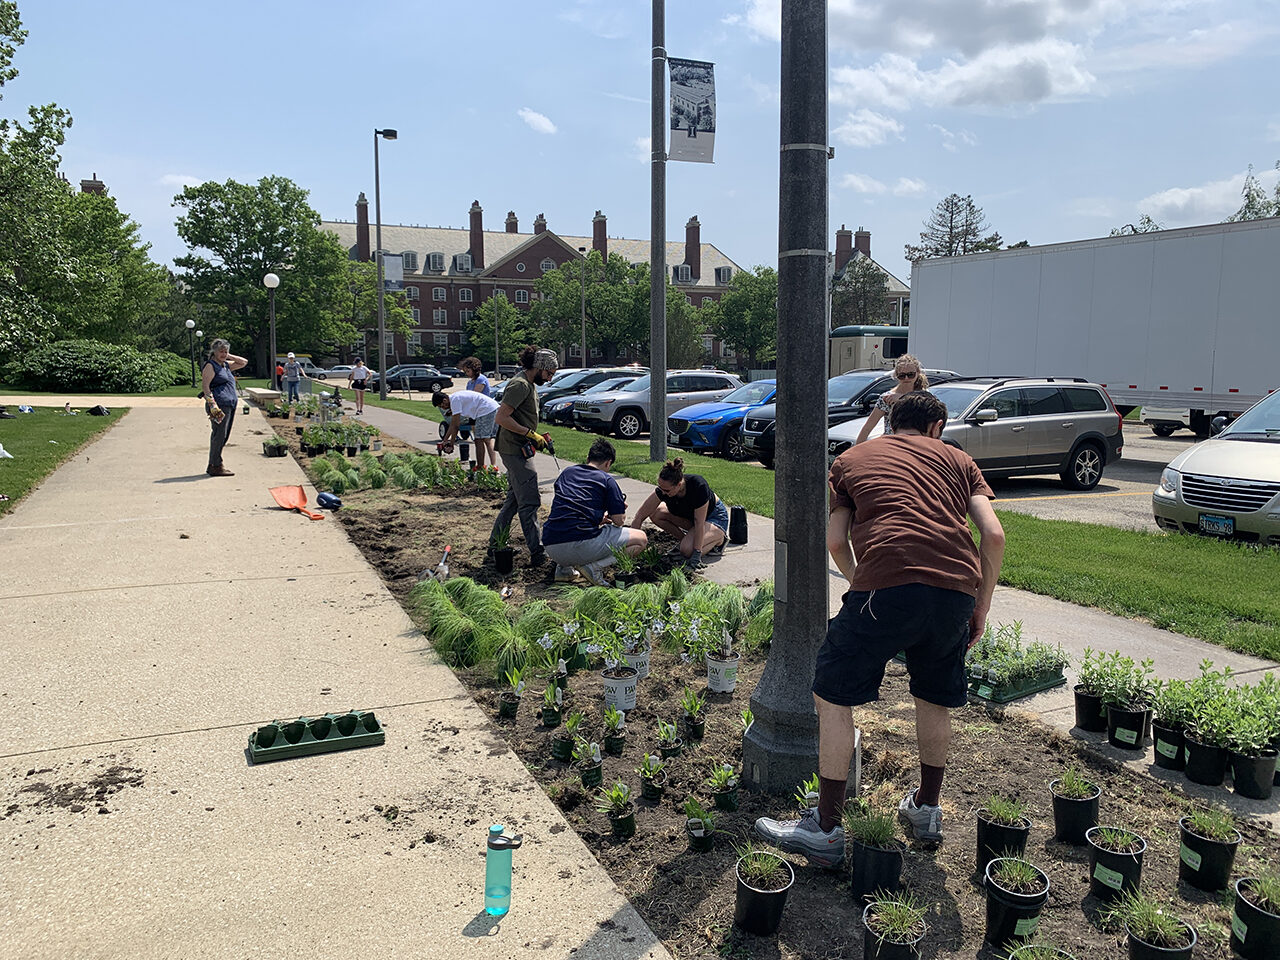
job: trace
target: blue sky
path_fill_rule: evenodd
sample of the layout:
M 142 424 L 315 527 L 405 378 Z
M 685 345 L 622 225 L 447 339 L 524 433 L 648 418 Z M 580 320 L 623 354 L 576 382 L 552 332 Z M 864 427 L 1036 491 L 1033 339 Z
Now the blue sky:
M 490 230 L 513 208 L 526 232 L 540 211 L 553 231 L 583 235 L 597 207 L 608 215 L 610 236 L 648 237 L 649 7 L 647 0 L 563 0 L 555 6 L 511 0 L 379 4 L 223 1 L 216 4 L 19 0 L 29 39 L 16 56 L 20 77 L 4 88 L 3 115 L 22 115 L 27 104 L 54 101 L 74 113 L 62 169 L 74 183 L 96 172 L 164 262 L 182 253 L 170 201 L 183 183 L 284 174 L 306 188 L 322 217 L 352 219 L 356 194 L 373 191 L 372 128 L 396 127 L 401 138 L 382 147 L 383 221 L 464 227 L 471 200 L 479 198 Z M 839 224 L 871 229 L 873 256 L 905 281 L 910 271 L 901 254 L 939 199 L 949 193 L 972 194 L 1007 242 L 1048 243 L 1099 236 L 1148 212 L 1167 227 L 1219 221 L 1235 209 L 1248 163 L 1272 186 L 1280 150 L 1276 49 L 1280 10 L 1269 0 L 830 0 L 831 246 Z M 687 217 L 698 214 L 703 236 L 743 266 L 776 262 L 780 0 L 667 0 L 667 47 L 670 55 L 716 62 L 718 117 L 715 165 L 668 165 L 668 239 L 681 238 Z

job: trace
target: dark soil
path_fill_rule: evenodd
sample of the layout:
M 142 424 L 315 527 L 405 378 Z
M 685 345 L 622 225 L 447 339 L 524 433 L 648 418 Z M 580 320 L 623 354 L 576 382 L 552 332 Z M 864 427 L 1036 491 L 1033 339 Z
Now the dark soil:
M 499 683 L 479 670 L 459 672 L 478 704 L 491 715 L 497 736 L 517 754 L 642 916 L 676 958 L 829 958 L 862 956 L 861 904 L 851 902 L 848 871 L 824 871 L 790 856 L 796 878 L 777 939 L 758 939 L 733 930 L 736 844 L 749 839 L 757 816 L 795 816 L 795 800 L 740 791 L 738 811 L 716 811 L 718 836 L 713 852 L 699 854 L 688 849 L 683 804 L 690 795 L 711 808 L 706 778 L 719 763 L 741 764 L 741 714 L 764 667 L 763 655 L 744 654 L 735 694 L 707 694 L 706 736 L 668 762 L 665 796 L 659 803 L 640 799 L 638 767 L 644 752 L 656 753 L 657 719 L 676 720 L 683 688 L 706 689 L 705 669 L 654 650 L 650 677 L 641 683 L 638 707 L 627 718 L 628 739 L 622 757 L 604 757 L 604 785 L 621 778 L 634 789 L 637 831 L 631 839 L 614 839 L 607 818 L 570 764 L 550 759 L 552 731 L 537 722 L 537 696 L 527 698 L 514 721 L 497 720 Z M 1049 900 L 1040 919 L 1039 940 L 1065 948 L 1081 960 L 1120 960 L 1127 955 L 1123 934 L 1102 930 L 1098 902 L 1088 894 L 1088 849 L 1055 842 L 1049 783 L 1074 762 L 1103 791 L 1100 822 L 1132 829 L 1147 840 L 1141 888 L 1198 929 L 1197 958 L 1229 958 L 1230 895 L 1204 893 L 1178 883 L 1179 820 L 1197 804 L 1158 780 L 1127 770 L 1014 708 L 971 705 L 954 712 L 952 750 L 942 797 L 946 841 L 938 847 L 909 842 L 904 856 L 903 883 L 929 907 L 922 957 L 994 958 L 984 943 L 985 905 L 980 878 L 975 876 L 976 812 L 993 792 L 1025 801 L 1032 826 L 1026 856 L 1050 878 Z M 401 600 L 423 570 L 435 566 L 445 544 L 453 545 L 452 571 L 496 586 L 499 580 L 482 564 L 488 533 L 500 501 L 499 495 L 410 493 L 388 489 L 348 492 L 337 519 Z M 892 810 L 918 777 L 913 708 L 902 666 L 890 664 L 880 703 L 854 712 L 864 736 L 864 795 L 880 809 Z M 1280 860 L 1280 839 L 1259 825 L 1243 820 L 1234 876 L 1251 875 Z M 602 685 L 597 671 L 571 676 L 564 710 L 584 709 L 591 739 L 601 737 Z M 549 567 L 530 571 L 514 525 L 517 566 L 512 604 L 533 597 L 558 598 Z M 291 426 L 281 432 L 299 454 Z M 386 437 L 387 450 L 402 446 Z

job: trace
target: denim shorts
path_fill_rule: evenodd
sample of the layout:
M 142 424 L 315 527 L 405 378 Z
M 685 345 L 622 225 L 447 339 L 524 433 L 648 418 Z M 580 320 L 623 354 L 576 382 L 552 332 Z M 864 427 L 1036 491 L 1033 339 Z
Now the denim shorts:
M 846 592 L 839 613 L 829 622 L 827 636 L 817 655 L 813 693 L 827 702 L 843 706 L 857 706 L 877 700 L 886 665 L 898 652 L 905 652 L 912 696 L 934 705 L 951 708 L 963 706 L 967 701 L 966 653 L 975 598 L 965 593 L 922 584 L 908 584 L 879 590 Z
M 612 562 L 612 548 L 624 548 L 630 539 L 629 528 L 608 524 L 595 536 L 589 539 L 544 545 L 546 552 L 560 566 L 579 566 L 608 559 Z
M 707 518 L 707 522 L 713 524 L 719 528 L 727 535 L 730 521 L 729 511 L 723 500 L 718 500 L 715 508 L 708 512 Z

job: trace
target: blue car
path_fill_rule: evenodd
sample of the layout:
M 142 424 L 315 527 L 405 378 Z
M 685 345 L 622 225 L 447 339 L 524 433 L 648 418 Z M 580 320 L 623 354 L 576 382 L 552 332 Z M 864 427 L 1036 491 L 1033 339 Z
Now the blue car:
M 741 437 L 741 428 L 746 412 L 755 407 L 773 402 L 776 392 L 776 381 L 771 379 L 751 382 L 733 391 L 721 400 L 696 404 L 679 410 L 677 416 L 668 417 L 668 444 L 683 449 L 707 453 L 717 453 L 733 461 L 745 459 L 745 452 Z

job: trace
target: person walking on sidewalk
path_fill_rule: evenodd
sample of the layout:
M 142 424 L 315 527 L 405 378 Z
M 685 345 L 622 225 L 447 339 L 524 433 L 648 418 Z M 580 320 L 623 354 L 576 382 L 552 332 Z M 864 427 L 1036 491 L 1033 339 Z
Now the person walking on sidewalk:
M 519 515 L 532 566 L 536 567 L 546 563 L 547 556 L 541 542 L 537 518 L 540 501 L 537 473 L 531 462 L 534 451 L 546 449 L 550 435 L 536 433 L 539 412 L 536 388 L 550 381 L 559 365 L 554 351 L 527 346 L 519 354 L 522 373 L 512 378 L 505 391 L 495 419 L 498 428 L 497 449 L 508 474 L 508 493 L 496 519 L 489 538 L 489 553 L 494 551 L 500 532 L 508 529 L 514 517 Z
M 989 502 L 995 496 L 968 454 L 940 441 L 947 410 L 938 398 L 923 391 L 900 396 L 890 409 L 893 434 L 856 445 L 838 457 L 830 469 L 829 553 L 851 585 L 816 657 L 813 693 L 819 724 L 820 805 L 794 821 L 756 820 L 756 833 L 784 850 L 804 854 L 819 865 L 836 865 L 843 857 L 844 836 L 841 820 L 855 731 L 851 708 L 878 700 L 886 663 L 904 650 L 915 708 L 921 778 L 919 787 L 908 792 L 899 804 L 899 815 L 916 840 L 942 840 L 942 816 L 939 803 L 951 732 L 950 710 L 966 704 L 965 653 L 983 633 L 1004 552 L 1005 534 Z M 977 524 L 981 546 L 974 546 L 967 519 Z
M 283 368 L 284 382 L 287 388 L 286 402 L 300 402 L 300 379 L 307 376 L 303 370 L 302 366 L 297 360 L 294 352 L 289 352 Z
M 356 416 L 363 415 L 364 409 L 364 395 L 367 388 L 370 371 L 361 358 L 356 356 L 354 368 L 348 373 L 349 386 L 354 390 L 356 397 Z
M 211 345 L 209 357 L 202 366 L 202 392 L 210 422 L 211 434 L 207 473 L 211 476 L 234 476 L 223 465 L 222 451 L 228 439 L 234 418 L 238 399 L 236 380 L 233 372 L 246 366 L 248 362 L 245 358 L 229 353 L 229 341 L 216 338 Z
M 450 395 L 438 390 L 432 397 L 433 405 L 443 410 L 444 414 L 450 418 L 447 430 L 443 439 L 445 452 L 452 452 L 453 443 L 459 432 L 464 417 L 475 421 L 471 431 L 476 439 L 476 461 L 479 468 L 483 469 L 485 461 L 485 448 L 478 442 L 481 436 L 492 437 L 496 429 L 495 422 L 500 403 L 491 397 L 471 390 L 459 390 Z
M 543 543 L 547 553 L 556 563 L 555 580 L 569 583 L 577 570 L 594 585 L 607 586 L 602 572 L 615 561 L 613 549 L 623 549 L 632 556 L 638 555 L 647 545 L 647 536 L 640 530 L 625 527 L 626 499 L 617 482 L 608 474 L 616 457 L 615 447 L 607 440 L 601 437 L 592 443 L 586 465 L 572 465 L 564 469 L 555 482 L 553 500 L 549 517 L 542 530 Z
M 701 564 L 703 554 L 721 551 L 726 540 L 729 524 L 729 512 L 723 501 L 718 498 L 703 476 L 695 474 L 685 474 L 683 458 L 674 458 L 660 469 L 656 489 L 640 507 L 632 523 L 633 528 L 640 530 L 645 519 L 651 519 L 654 524 L 679 540 L 679 552 L 693 568 Z

